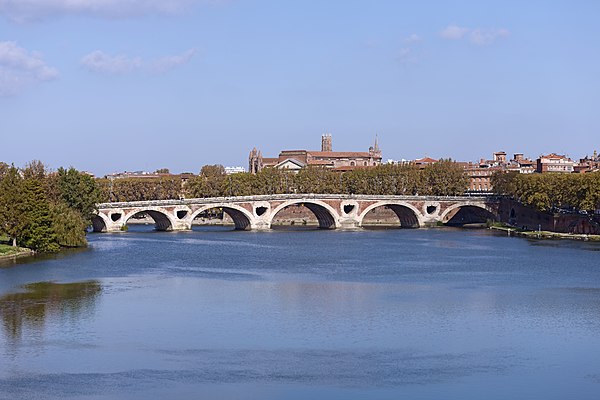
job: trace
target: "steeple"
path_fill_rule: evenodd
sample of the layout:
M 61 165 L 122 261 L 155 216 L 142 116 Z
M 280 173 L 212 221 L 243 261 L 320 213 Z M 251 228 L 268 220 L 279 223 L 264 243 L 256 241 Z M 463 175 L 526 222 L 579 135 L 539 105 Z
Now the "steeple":
M 324 133 L 322 136 L 322 142 L 321 151 L 324 152 L 331 152 L 332 150 L 332 135 L 329 133 Z

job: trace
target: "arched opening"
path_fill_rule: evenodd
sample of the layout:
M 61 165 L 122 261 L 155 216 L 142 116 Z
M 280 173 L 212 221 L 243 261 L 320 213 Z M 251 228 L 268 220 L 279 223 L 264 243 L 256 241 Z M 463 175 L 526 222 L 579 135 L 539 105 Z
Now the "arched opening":
M 92 219 L 92 228 L 93 232 L 106 232 L 107 229 L 106 224 L 103 218 L 97 215 L 94 215 Z
M 453 226 L 481 226 L 485 224 L 489 221 L 496 221 L 497 219 L 496 215 L 484 208 L 479 206 L 466 205 L 464 206 L 457 207 L 449 211 L 444 217 L 442 222 L 446 225 Z
M 129 216 L 125 222 L 127 229 L 132 229 L 136 231 L 147 231 L 151 230 L 162 231 L 168 231 L 172 230 L 172 225 L 170 220 L 167 215 L 162 212 L 153 210 L 143 210 Z
M 197 213 L 192 220 L 192 230 L 194 226 L 199 227 L 216 227 L 229 228 L 237 230 L 246 230 L 250 229 L 251 223 L 249 219 L 245 214 L 245 213 L 237 209 L 229 207 L 214 207 L 205 209 Z
M 303 203 L 296 203 L 287 205 L 277 210 L 275 210 L 271 220 L 270 226 L 275 229 L 280 228 L 292 227 L 296 228 L 333 229 L 336 227 L 335 219 L 331 212 L 325 206 L 314 203 L 305 202 Z
M 419 228 L 419 220 L 417 215 L 414 210 L 406 206 L 395 204 L 386 204 L 384 205 L 377 206 L 366 212 L 362 219 L 361 226 L 368 228 L 374 228 L 378 227 L 387 228 Z

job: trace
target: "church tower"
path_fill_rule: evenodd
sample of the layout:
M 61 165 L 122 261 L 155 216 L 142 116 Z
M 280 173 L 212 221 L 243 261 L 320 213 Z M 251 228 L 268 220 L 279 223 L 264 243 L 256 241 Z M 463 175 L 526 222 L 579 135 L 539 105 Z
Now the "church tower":
M 378 137 L 376 133 L 375 138 L 374 146 L 369 147 L 369 152 L 372 158 L 380 158 L 382 157 L 382 153 L 379 147 L 378 142 Z
M 248 171 L 251 173 L 255 174 L 261 170 L 263 165 L 262 154 L 260 150 L 257 151 L 256 147 L 250 152 L 248 162 L 249 160 L 249 166 Z
M 326 133 L 322 135 L 322 144 L 321 151 L 324 152 L 331 152 L 332 150 L 332 136 L 330 133 Z

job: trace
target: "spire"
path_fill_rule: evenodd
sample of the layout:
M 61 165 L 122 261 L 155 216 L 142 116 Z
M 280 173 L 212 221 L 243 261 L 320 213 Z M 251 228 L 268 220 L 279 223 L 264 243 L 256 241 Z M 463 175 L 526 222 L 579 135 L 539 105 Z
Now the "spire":
M 379 151 L 378 140 L 378 135 L 376 132 L 374 146 L 374 151 L 377 152 Z

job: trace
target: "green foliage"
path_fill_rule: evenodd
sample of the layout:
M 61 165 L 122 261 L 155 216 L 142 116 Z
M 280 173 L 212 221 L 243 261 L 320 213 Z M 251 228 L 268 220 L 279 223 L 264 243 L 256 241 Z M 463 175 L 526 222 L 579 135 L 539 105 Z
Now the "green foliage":
M 542 174 L 504 174 L 504 176 L 493 176 L 492 181 L 495 191 L 499 194 L 508 195 L 524 203 L 535 207 L 543 211 L 550 211 L 554 209 L 572 209 L 586 211 L 591 213 L 600 207 L 600 173 L 571 174 L 559 173 L 546 173 Z
M 0 180 L 0 231 L 10 237 L 15 245 L 17 237 L 19 236 L 26 222 L 23 217 L 24 199 L 24 193 L 23 189 L 24 185 L 23 180 L 17 168 L 12 165 L 4 170 Z
M 447 160 L 442 159 L 437 162 L 429 165 L 424 170 L 423 182 L 424 194 L 429 194 L 443 196 L 450 196 L 464 193 L 466 187 L 468 183 L 468 179 L 465 175 L 462 167 L 449 159 Z
M 56 240 L 59 245 L 65 247 L 85 247 L 87 243 L 85 234 L 88 223 L 86 222 L 78 211 L 68 207 L 65 203 L 60 203 L 58 204 L 52 205 L 52 227 L 56 236 Z
M 41 252 L 54 252 L 59 250 L 61 246 L 71 247 L 87 245 L 85 234 L 95 208 L 95 204 L 99 201 L 100 192 L 95 182 L 91 177 L 72 168 L 68 170 L 60 168 L 57 173 L 50 173 L 41 161 L 32 161 L 21 170 L 0 162 L 0 232 L 8 236 L 14 245 L 20 245 Z
M 494 171 L 491 177 L 491 184 L 493 188 L 495 193 L 501 195 L 510 195 L 514 193 L 516 189 L 515 184 L 515 178 L 519 173 L 515 171 L 508 172 L 498 171 Z
M 213 177 L 217 177 L 226 175 L 225 170 L 223 166 L 219 164 L 214 164 L 216 165 L 204 165 L 201 169 L 200 174 L 201 176 L 210 178 Z
M 21 217 L 23 224 L 17 236 L 17 240 L 23 246 L 41 252 L 55 252 L 59 250 L 59 245 L 54 231 L 52 225 L 52 216 L 49 203 L 45 194 L 42 182 L 36 178 L 31 176 L 24 181 L 23 194 L 23 204 Z
M 182 183 L 179 178 L 166 176 L 158 178 L 132 178 L 110 179 L 101 179 L 97 180 L 98 194 L 98 198 L 97 202 L 120 202 L 150 200 L 158 200 L 179 199 L 182 193 Z
M 90 224 L 92 218 L 96 211 L 96 204 L 100 202 L 101 198 L 101 193 L 94 179 L 89 175 L 82 173 L 71 167 L 67 170 L 62 167 L 58 169 L 55 180 L 60 198 L 63 201 L 71 208 L 78 211 L 84 219 Z

